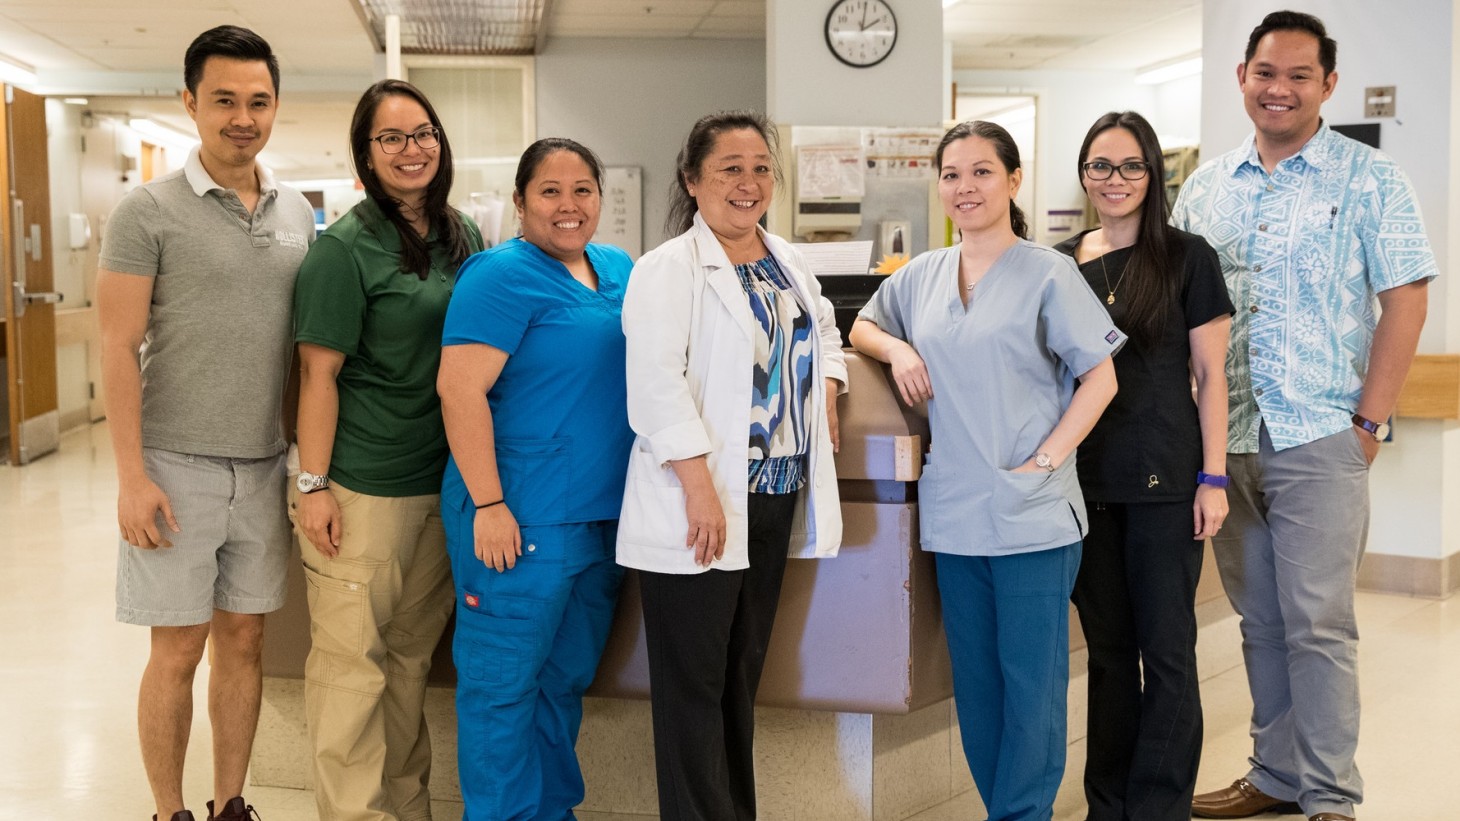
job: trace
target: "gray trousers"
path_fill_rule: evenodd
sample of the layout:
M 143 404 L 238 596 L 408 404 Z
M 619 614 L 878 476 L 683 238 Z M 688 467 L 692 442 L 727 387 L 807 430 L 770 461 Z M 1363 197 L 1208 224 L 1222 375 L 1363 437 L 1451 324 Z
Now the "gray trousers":
M 1358 633 L 1354 611 L 1355 578 L 1366 540 L 1369 515 L 1368 464 L 1357 436 L 1352 429 L 1276 453 L 1264 425 L 1257 454 L 1228 454 L 1230 516 L 1213 544 L 1224 588 L 1240 618 L 1246 669 L 1254 705 L 1251 728 L 1254 747 L 1248 779 L 1265 794 L 1299 803 L 1306 815 L 1330 812 L 1353 815 L 1353 806 L 1362 800 L 1362 780 L 1354 763 L 1359 727 L 1357 660 Z

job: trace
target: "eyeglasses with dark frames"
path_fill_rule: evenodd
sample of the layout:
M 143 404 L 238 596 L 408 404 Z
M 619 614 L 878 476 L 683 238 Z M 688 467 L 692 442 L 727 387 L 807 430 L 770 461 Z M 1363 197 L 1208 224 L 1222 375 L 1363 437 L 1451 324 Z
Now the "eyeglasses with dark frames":
M 1090 180 L 1101 181 L 1110 179 L 1113 174 L 1118 172 L 1120 177 L 1128 181 L 1140 180 L 1146 177 L 1150 169 L 1150 164 L 1142 161 L 1133 161 L 1116 165 L 1103 161 L 1091 161 L 1080 165 L 1084 173 Z
M 379 144 L 382 151 L 387 154 L 397 154 L 404 151 L 408 141 L 413 140 L 422 151 L 438 147 L 440 140 L 441 130 L 435 127 L 425 127 L 411 134 L 395 132 L 383 134 L 370 139 Z

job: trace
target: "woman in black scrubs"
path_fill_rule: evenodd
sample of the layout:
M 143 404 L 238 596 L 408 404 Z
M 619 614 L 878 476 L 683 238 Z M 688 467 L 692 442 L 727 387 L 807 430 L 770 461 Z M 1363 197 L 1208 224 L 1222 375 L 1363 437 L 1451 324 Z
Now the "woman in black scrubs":
M 1131 338 L 1114 360 L 1120 391 L 1078 450 L 1077 470 L 1089 511 L 1089 529 L 1073 594 L 1089 649 L 1089 715 L 1084 785 L 1091 821 L 1188 821 L 1200 753 L 1202 722 L 1195 654 L 1195 596 L 1205 540 L 1217 532 L 1227 512 L 1225 467 L 1227 398 L 1224 364 L 1232 307 L 1215 253 L 1203 238 L 1169 227 L 1161 149 L 1150 125 L 1140 114 L 1111 112 L 1099 118 L 1086 135 L 1078 161 L 1078 175 L 1099 219 L 1099 226 L 1055 246 L 1072 257 L 1118 327 Z

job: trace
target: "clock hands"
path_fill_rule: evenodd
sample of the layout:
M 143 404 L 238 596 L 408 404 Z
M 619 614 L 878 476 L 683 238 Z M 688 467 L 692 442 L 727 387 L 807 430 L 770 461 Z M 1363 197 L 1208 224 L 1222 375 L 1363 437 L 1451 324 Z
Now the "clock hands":
M 862 24 L 860 28 L 861 31 L 865 31 L 874 26 L 885 21 L 886 17 L 879 17 L 868 23 Z

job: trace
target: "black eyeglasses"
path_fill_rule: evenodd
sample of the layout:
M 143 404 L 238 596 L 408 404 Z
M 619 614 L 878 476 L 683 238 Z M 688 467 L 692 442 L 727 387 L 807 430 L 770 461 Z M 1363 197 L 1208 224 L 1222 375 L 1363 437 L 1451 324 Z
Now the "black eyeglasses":
M 1150 168 L 1150 164 L 1142 161 L 1133 161 L 1124 163 L 1117 166 L 1105 161 L 1092 161 L 1081 164 L 1081 167 L 1087 177 L 1092 180 L 1101 181 L 1110 179 L 1113 173 L 1118 172 L 1121 178 L 1130 181 L 1140 180 L 1146 177 Z
M 414 140 L 419 148 L 425 150 L 434 148 L 439 145 L 441 130 L 435 127 L 425 127 L 411 134 L 407 134 L 395 132 L 383 134 L 370 139 L 380 145 L 382 151 L 387 154 L 396 154 L 404 151 L 409 140 Z

